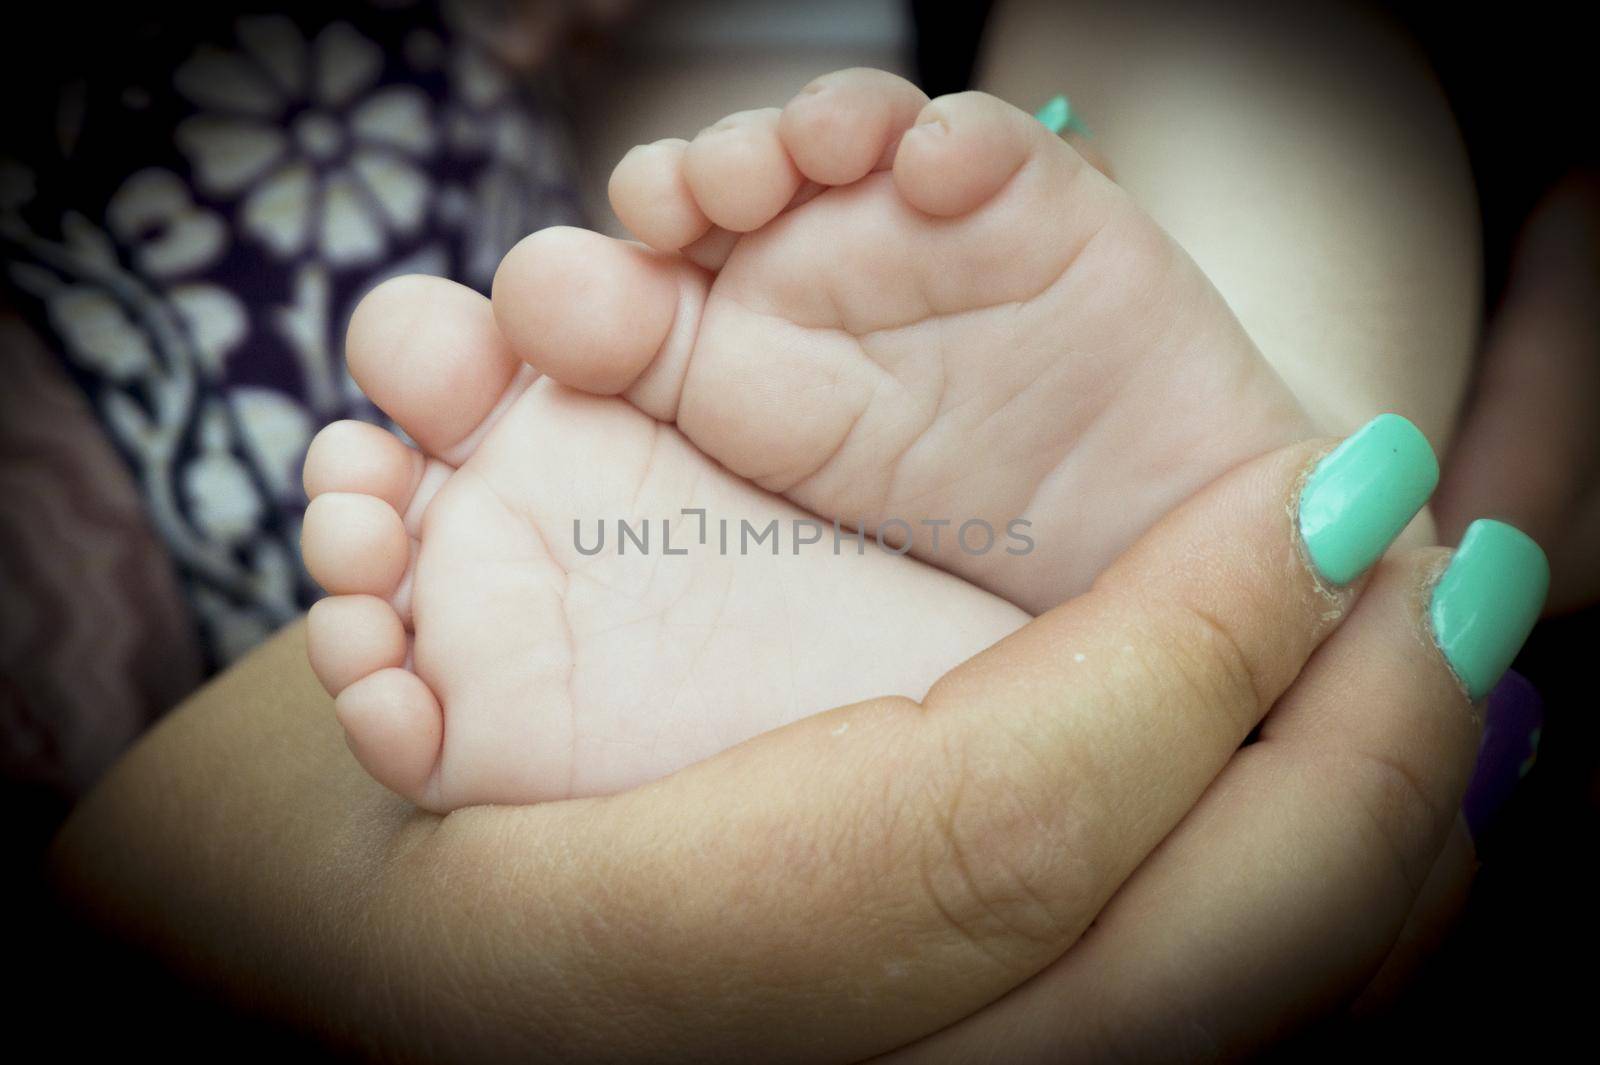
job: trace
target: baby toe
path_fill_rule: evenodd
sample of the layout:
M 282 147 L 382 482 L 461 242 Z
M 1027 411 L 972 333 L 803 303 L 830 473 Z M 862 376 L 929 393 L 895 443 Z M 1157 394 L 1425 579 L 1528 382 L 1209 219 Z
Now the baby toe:
M 798 170 L 808 179 L 828 186 L 853 183 L 876 169 L 888 168 L 901 135 L 911 127 L 929 98 L 907 80 L 881 70 L 858 68 L 832 72 L 813 81 L 785 106 L 779 122 L 779 136 Z
M 307 616 L 307 648 L 312 669 L 330 695 L 336 696 L 354 683 L 382 669 L 403 666 L 407 652 L 407 638 L 401 620 L 389 603 L 371 595 L 341 595 L 327 597 L 313 605 Z
M 347 332 L 346 355 L 350 373 L 368 397 L 398 423 L 426 452 L 461 461 L 460 446 L 482 428 L 512 384 L 519 365 L 499 334 L 488 300 L 473 290 L 442 278 L 411 276 L 387 280 L 362 299 L 353 315 Z
M 1081 158 L 1033 117 L 986 93 L 967 92 L 937 98 L 927 105 L 901 139 L 893 164 L 895 184 L 907 202 L 925 213 L 945 217 L 969 213 L 994 197 L 1029 160 L 1043 153 L 1063 167 L 1082 166 Z
M 350 685 L 336 698 L 335 709 L 349 747 L 359 763 L 376 781 L 425 808 L 439 809 L 436 774 L 443 738 L 443 714 L 437 698 L 425 682 L 408 670 L 386 667 Z
M 700 208 L 714 224 L 735 232 L 747 232 L 757 229 L 782 212 L 800 188 L 803 179 L 777 133 L 781 113 L 774 108 L 732 114 L 702 132 L 685 148 L 682 173 Z
M 681 139 L 670 139 L 634 147 L 614 168 L 607 191 L 614 211 L 624 226 L 640 240 L 658 250 L 675 251 L 695 241 L 710 229 L 711 223 L 697 202 L 684 175 L 683 162 L 688 142 Z
M 308 499 L 331 492 L 353 493 L 377 497 L 403 515 L 409 505 L 427 460 L 415 449 L 408 446 L 392 433 L 366 422 L 347 420 L 331 423 L 319 432 L 308 449 L 303 470 L 303 483 Z
M 607 396 L 624 391 L 646 372 L 681 319 L 680 308 L 685 289 L 703 290 L 705 282 L 697 268 L 680 259 L 581 229 L 554 226 L 525 238 L 504 259 L 493 282 L 493 308 L 501 331 L 520 358 L 563 385 Z
M 303 557 L 308 572 L 329 594 L 361 594 L 388 596 L 396 591 L 410 564 L 413 547 L 399 515 L 391 505 L 376 497 L 352 493 L 332 492 L 317 496 L 306 508 L 301 539 Z

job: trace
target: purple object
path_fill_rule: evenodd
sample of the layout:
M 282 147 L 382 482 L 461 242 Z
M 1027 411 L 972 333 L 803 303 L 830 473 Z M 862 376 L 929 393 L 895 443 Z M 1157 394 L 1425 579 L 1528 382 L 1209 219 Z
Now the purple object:
M 1474 839 L 1478 838 L 1534 764 L 1543 721 L 1543 702 L 1533 684 L 1516 672 L 1507 672 L 1487 698 L 1485 713 L 1485 727 L 1476 767 L 1462 803 L 1462 810 Z

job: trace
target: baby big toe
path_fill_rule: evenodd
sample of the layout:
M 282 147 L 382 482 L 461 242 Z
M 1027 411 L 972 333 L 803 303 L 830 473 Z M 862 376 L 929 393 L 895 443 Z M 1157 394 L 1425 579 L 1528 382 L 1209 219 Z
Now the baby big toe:
M 427 452 L 457 463 L 465 459 L 464 446 L 477 436 L 513 384 L 519 366 L 496 327 L 489 301 L 476 291 L 440 278 L 412 276 L 388 280 L 363 298 L 352 317 L 347 335 L 346 350 L 349 372 L 368 397 L 398 423 Z

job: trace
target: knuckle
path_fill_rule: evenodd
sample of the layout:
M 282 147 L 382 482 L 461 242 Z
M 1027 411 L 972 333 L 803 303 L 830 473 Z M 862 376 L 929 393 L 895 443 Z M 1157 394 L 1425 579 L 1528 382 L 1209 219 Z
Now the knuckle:
M 951 933 L 1007 969 L 1029 968 L 1065 949 L 1087 926 L 1099 904 L 1096 855 L 1101 851 L 1068 792 L 1025 783 L 1074 775 L 1015 770 L 1018 761 L 1039 758 L 1034 749 L 1012 737 L 996 745 L 965 744 L 945 751 L 944 771 L 928 782 L 918 803 L 922 845 L 915 867 L 924 915 L 943 935 Z
M 1357 752 L 1360 786 L 1354 789 L 1379 851 L 1388 857 L 1397 873 L 1413 893 L 1420 891 L 1433 863 L 1436 848 L 1432 844 L 1441 838 L 1454 817 L 1454 809 L 1437 795 L 1415 768 L 1407 765 L 1404 759 L 1386 751 L 1361 750 Z
M 1264 715 L 1268 700 L 1251 659 L 1238 636 L 1226 621 L 1201 607 L 1192 605 L 1173 606 L 1159 625 L 1162 638 L 1149 644 L 1150 667 L 1160 680 L 1188 692 L 1195 710 L 1212 713 L 1223 726 L 1243 739 Z

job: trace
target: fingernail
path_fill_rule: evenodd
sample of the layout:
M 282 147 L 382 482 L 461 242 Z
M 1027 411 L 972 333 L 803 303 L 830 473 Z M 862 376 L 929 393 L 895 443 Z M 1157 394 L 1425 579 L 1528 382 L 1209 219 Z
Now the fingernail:
M 1475 769 L 1462 803 L 1462 811 L 1474 839 L 1479 839 L 1485 828 L 1509 799 L 1521 780 L 1532 767 L 1537 753 L 1544 715 L 1542 699 L 1534 686 L 1518 673 L 1510 671 L 1495 685 L 1486 702 L 1484 732 Z
M 1324 580 L 1337 585 L 1353 581 L 1375 563 L 1425 503 L 1438 482 L 1439 466 L 1427 439 L 1410 421 L 1398 415 L 1385 413 L 1374 418 L 1327 455 L 1312 472 L 1300 497 L 1299 520 L 1301 534 L 1312 563 Z
M 1035 113 L 1035 118 L 1043 124 L 1053 133 L 1059 134 L 1067 125 L 1071 117 L 1070 105 L 1065 95 L 1058 95 L 1052 98 Z
M 1450 666 L 1474 700 L 1484 698 L 1506 671 L 1538 618 L 1548 590 L 1549 570 L 1545 554 L 1531 538 L 1509 524 L 1481 518 L 1471 524 L 1433 592 L 1430 607 L 1430 620 L 1436 640 Z
M 1045 103 L 1035 114 L 1035 118 L 1054 134 L 1073 133 L 1086 137 L 1092 136 L 1091 132 L 1075 114 L 1066 96 L 1058 94 Z

